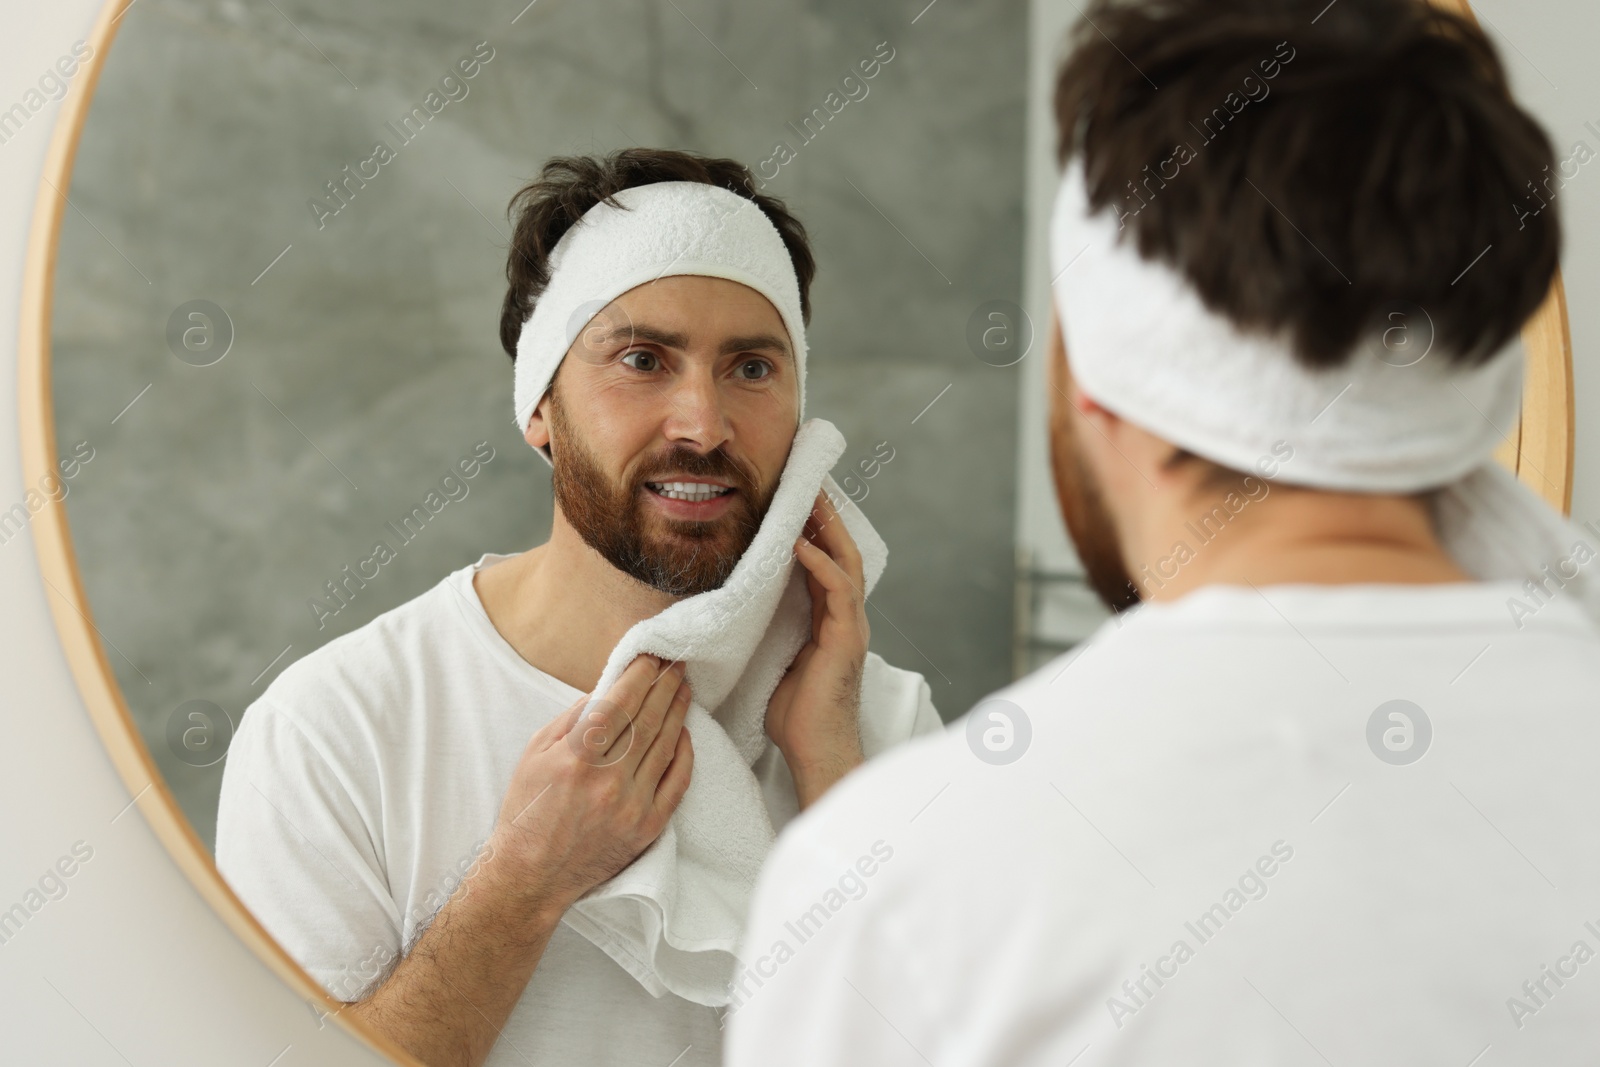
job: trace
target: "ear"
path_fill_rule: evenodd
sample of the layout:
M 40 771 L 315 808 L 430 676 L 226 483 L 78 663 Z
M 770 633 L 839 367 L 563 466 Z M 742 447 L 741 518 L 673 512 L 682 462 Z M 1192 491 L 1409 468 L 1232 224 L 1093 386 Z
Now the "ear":
M 1070 380 L 1068 386 L 1068 397 L 1075 410 L 1098 428 L 1104 431 L 1114 426 L 1122 421 L 1118 415 L 1101 405 L 1081 389 L 1075 380 Z
M 548 446 L 551 438 L 549 419 L 550 394 L 548 390 L 541 399 L 530 417 L 524 438 L 533 448 L 542 449 Z
M 1052 308 L 1048 371 L 1047 375 L 1052 392 L 1063 398 L 1072 411 L 1084 418 L 1103 431 L 1112 424 L 1121 420 L 1117 415 L 1099 404 L 1081 389 L 1071 371 L 1070 361 L 1065 347 L 1064 334 L 1057 315 Z

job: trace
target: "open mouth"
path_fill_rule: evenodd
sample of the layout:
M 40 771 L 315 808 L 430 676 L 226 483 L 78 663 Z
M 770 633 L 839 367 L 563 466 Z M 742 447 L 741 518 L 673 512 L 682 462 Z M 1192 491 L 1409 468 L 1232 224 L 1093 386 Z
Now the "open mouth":
M 696 503 L 710 501 L 735 492 L 733 488 L 712 483 L 676 481 L 672 482 L 645 482 L 646 487 L 652 492 L 667 499 Z

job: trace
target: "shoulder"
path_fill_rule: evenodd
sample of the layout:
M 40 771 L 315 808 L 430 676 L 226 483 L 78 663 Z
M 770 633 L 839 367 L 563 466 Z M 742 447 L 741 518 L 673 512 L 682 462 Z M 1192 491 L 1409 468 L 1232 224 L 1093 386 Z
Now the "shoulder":
M 227 836 L 227 853 L 236 866 L 250 836 L 260 834 L 252 819 L 268 817 L 258 806 L 257 791 L 282 816 L 318 834 L 331 817 L 354 837 L 370 837 L 370 828 L 382 824 L 382 785 L 424 726 L 419 713 L 431 703 L 422 699 L 424 677 L 449 639 L 442 631 L 454 610 L 447 580 L 310 652 L 286 667 L 245 710 L 228 748 L 221 782 L 218 821 L 219 856 Z
M 922 674 L 892 666 L 875 653 L 868 652 L 863 668 L 860 722 L 864 753 L 870 758 L 910 738 L 936 730 L 941 726 L 938 714 L 932 703 L 930 686 Z
M 944 730 L 912 739 L 855 770 L 783 830 L 762 873 L 740 962 L 758 978 L 782 962 L 784 994 L 756 994 L 747 1006 L 738 1003 L 745 1033 L 738 1039 L 752 1049 L 777 1032 L 791 1033 L 805 1048 L 765 1062 L 827 1062 L 854 1040 L 871 1040 L 876 1017 L 862 1007 L 862 997 L 890 1012 L 916 1048 L 936 1050 L 973 1004 L 954 990 L 1003 987 L 1019 965 L 1059 946 L 1082 960 L 1084 945 L 1063 928 L 1064 919 L 1082 920 L 1084 909 L 1058 900 L 1071 884 L 1071 856 L 1050 836 L 1049 793 L 1019 765 L 997 766 L 983 762 L 970 748 L 963 719 Z M 807 1016 L 824 1023 L 807 1034 L 793 1033 L 782 1017 L 784 1004 L 811 1006 Z
M 780 866 L 791 860 L 803 868 L 819 855 L 855 856 L 859 838 L 867 847 L 878 835 L 878 827 L 910 826 L 963 769 L 960 758 L 966 750 L 955 730 L 942 730 L 914 737 L 873 758 L 839 782 L 781 833 L 774 855 L 774 863 Z
M 460 630 L 460 607 L 452 602 L 461 595 L 452 585 L 459 580 L 459 573 L 451 573 L 420 594 L 388 610 L 354 630 L 334 638 L 286 667 L 268 688 L 267 694 L 282 698 L 353 679 L 367 684 L 395 677 L 394 667 L 407 665 L 419 652 L 425 652 L 448 632 Z
M 385 612 L 349 633 L 336 637 L 287 666 L 247 710 L 240 732 L 253 720 L 265 720 L 264 712 L 292 721 L 298 729 L 314 739 L 380 727 L 399 727 L 395 719 L 413 705 L 430 671 L 461 628 L 460 608 L 452 602 L 459 594 L 449 586 L 458 576 L 452 574 L 417 596 Z
M 1088 652 L 1089 642 L 979 701 L 975 707 L 945 726 L 901 734 L 897 742 L 845 777 L 782 831 L 771 862 L 779 869 L 790 863 L 797 872 L 824 858 L 841 859 L 856 855 L 887 831 L 893 840 L 920 840 L 930 826 L 936 829 L 929 849 L 909 849 L 933 862 L 958 839 L 975 847 L 1004 847 L 1021 822 L 1005 814 L 1014 806 L 1038 803 L 1021 795 L 1041 786 L 1038 754 L 1025 758 L 1043 721 L 1077 714 L 1062 707 L 1052 682 Z M 928 683 L 919 675 L 877 662 L 889 684 L 927 699 Z M 910 877 L 909 863 L 900 865 L 900 875 Z M 867 719 L 865 686 L 863 720 Z
M 911 702 L 930 691 L 928 684 L 921 674 L 892 666 L 876 653 L 868 652 L 863 667 L 863 694 L 872 693 L 881 698 L 888 698 L 901 703 Z

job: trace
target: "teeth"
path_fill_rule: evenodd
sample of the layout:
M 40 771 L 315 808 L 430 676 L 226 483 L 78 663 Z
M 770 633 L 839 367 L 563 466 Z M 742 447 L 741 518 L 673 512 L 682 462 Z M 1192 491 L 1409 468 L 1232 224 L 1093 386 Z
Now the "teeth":
M 718 486 L 705 483 L 685 482 L 676 482 L 672 483 L 646 483 L 660 495 L 673 499 L 695 502 L 707 501 L 731 491 Z

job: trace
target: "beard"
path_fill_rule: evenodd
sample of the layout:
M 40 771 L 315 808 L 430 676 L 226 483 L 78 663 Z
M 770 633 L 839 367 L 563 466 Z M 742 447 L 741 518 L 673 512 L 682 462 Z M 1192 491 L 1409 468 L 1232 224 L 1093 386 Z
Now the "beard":
M 769 507 L 777 484 L 762 488 L 754 472 L 719 448 L 703 454 L 681 446 L 638 463 L 637 468 L 613 480 L 573 430 L 566 418 L 556 390 L 552 389 L 550 416 L 554 498 L 563 515 L 585 543 L 620 572 L 672 597 L 689 597 L 721 587 L 752 542 Z M 674 520 L 655 512 L 646 498 L 646 483 L 669 474 L 715 478 L 737 490 L 726 514 L 709 521 Z
M 1051 390 L 1049 425 L 1052 476 L 1065 524 L 1083 565 L 1089 586 L 1109 609 L 1117 613 L 1137 604 L 1142 598 L 1127 568 L 1113 517 L 1097 479 L 1077 441 L 1075 421 L 1079 421 L 1067 397 L 1067 371 L 1064 351 L 1058 348 L 1050 352 L 1049 371 Z

